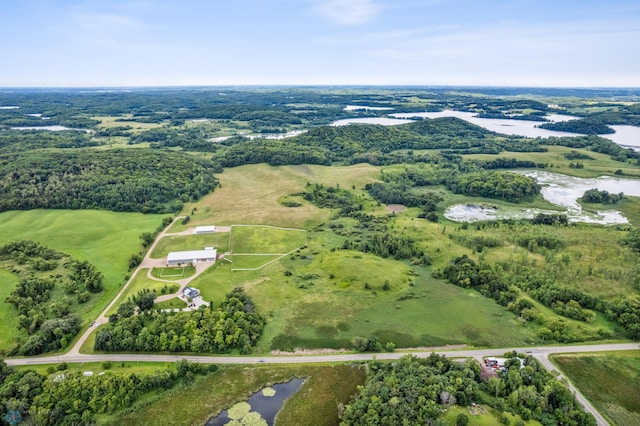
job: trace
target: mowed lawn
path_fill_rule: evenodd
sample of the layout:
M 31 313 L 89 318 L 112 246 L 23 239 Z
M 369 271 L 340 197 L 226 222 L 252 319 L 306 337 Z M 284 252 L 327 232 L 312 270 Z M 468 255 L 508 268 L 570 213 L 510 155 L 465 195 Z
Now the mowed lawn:
M 276 228 L 268 226 L 237 226 L 232 226 L 230 241 L 230 249 L 233 254 L 284 254 L 303 246 L 307 243 L 306 234 L 306 230 Z
M 169 294 L 173 293 L 178 290 L 179 285 L 175 283 L 158 281 L 147 278 L 148 268 L 143 268 L 138 271 L 130 285 L 129 285 L 125 291 L 107 313 L 107 317 L 117 312 L 119 306 L 140 291 L 147 289 L 156 293 L 157 297 L 162 295 L 162 288 L 166 286 L 167 290 L 173 290 L 165 294 Z
M 309 229 L 329 219 L 331 212 L 327 209 L 322 209 L 305 202 L 301 207 L 287 207 L 279 202 L 280 197 L 304 191 L 307 183 L 320 183 L 333 186 L 339 185 L 343 188 L 363 188 L 366 183 L 379 181 L 380 168 L 365 164 L 337 167 L 309 165 L 287 166 L 271 166 L 264 164 L 256 164 L 225 169 L 223 173 L 216 175 L 220 182 L 221 186 L 198 202 L 186 204 L 183 213 L 192 213 L 190 222 L 186 225 L 177 224 L 172 227 L 172 232 L 180 231 L 196 225 L 209 225 L 256 224 Z
M 131 255 L 141 250 L 141 241 L 139 237 L 143 232 L 151 232 L 159 226 L 164 215 L 145 215 L 138 213 L 120 213 L 91 210 L 30 210 L 28 211 L 12 211 L 0 213 L 0 244 L 5 244 L 11 241 L 23 239 L 33 240 L 59 251 L 66 253 L 79 260 L 87 260 L 96 266 L 98 270 L 104 274 L 104 289 L 99 298 L 92 299 L 82 306 L 82 317 L 86 320 L 94 319 L 115 295 L 123 283 L 128 267 L 128 261 Z M 4 303 L 4 297 L 0 303 L 0 313 L 11 306 Z
M 602 354 L 585 354 L 557 355 L 552 357 L 553 361 L 595 406 L 613 425 L 640 425 L 640 350 L 630 351 L 611 352 Z

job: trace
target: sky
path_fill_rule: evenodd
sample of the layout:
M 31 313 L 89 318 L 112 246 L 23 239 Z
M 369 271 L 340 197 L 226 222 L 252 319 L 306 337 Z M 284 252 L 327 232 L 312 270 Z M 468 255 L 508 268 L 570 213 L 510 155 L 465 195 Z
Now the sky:
M 440 85 L 556 87 L 640 87 L 640 0 L 221 0 L 0 0 L 0 87 L 40 87 L 228 85 Z

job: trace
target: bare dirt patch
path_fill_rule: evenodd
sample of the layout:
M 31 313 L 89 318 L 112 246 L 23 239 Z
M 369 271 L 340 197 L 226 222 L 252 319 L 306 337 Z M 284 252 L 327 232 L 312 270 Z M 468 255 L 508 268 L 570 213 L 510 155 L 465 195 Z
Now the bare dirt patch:
M 396 204 L 390 204 L 386 206 L 386 210 L 390 213 L 399 213 L 404 211 L 407 209 L 404 205 Z

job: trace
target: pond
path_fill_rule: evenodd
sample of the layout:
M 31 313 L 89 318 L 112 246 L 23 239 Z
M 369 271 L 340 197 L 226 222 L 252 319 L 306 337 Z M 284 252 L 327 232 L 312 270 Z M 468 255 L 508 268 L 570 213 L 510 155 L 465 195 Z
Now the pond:
M 66 131 L 70 130 L 81 131 L 88 133 L 92 132 L 92 130 L 85 129 L 69 128 L 64 126 L 58 125 L 52 125 L 50 126 L 31 126 L 15 127 L 11 127 L 12 130 L 33 130 L 58 131 Z
M 219 415 L 210 419 L 205 426 L 221 426 L 233 421 L 240 425 L 246 424 L 265 425 L 273 426 L 277 414 L 282 407 L 286 399 L 295 394 L 300 388 L 304 382 L 302 379 L 295 378 L 287 382 L 274 385 L 275 386 L 265 388 L 253 394 L 247 401 L 236 404 L 227 410 L 222 411 Z
M 595 211 L 585 211 L 576 200 L 582 196 L 586 190 L 594 188 L 616 194 L 622 192 L 626 195 L 633 196 L 640 196 L 640 180 L 605 176 L 590 179 L 574 177 L 545 171 L 526 171 L 521 173 L 534 178 L 542 187 L 541 191 L 545 200 L 563 209 L 570 222 L 582 222 L 606 225 L 628 223 L 628 219 L 612 206 L 612 208 Z M 516 206 L 510 206 L 482 205 L 469 203 L 453 205 L 446 209 L 444 216 L 451 220 L 459 222 L 471 222 L 487 220 L 514 219 L 529 219 L 540 213 L 558 213 L 557 211 L 523 208 Z

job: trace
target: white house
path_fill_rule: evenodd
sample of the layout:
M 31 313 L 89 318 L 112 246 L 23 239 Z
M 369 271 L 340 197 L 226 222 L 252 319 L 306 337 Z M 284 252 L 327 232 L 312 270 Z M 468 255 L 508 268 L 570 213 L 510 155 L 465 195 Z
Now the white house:
M 194 234 L 200 234 L 215 233 L 216 231 L 216 227 L 214 226 L 197 226 L 194 231 Z
M 203 250 L 185 251 L 174 252 L 170 252 L 167 257 L 167 265 L 185 265 L 190 263 L 194 264 L 200 262 L 215 262 L 217 255 L 217 250 L 212 247 L 207 247 Z

